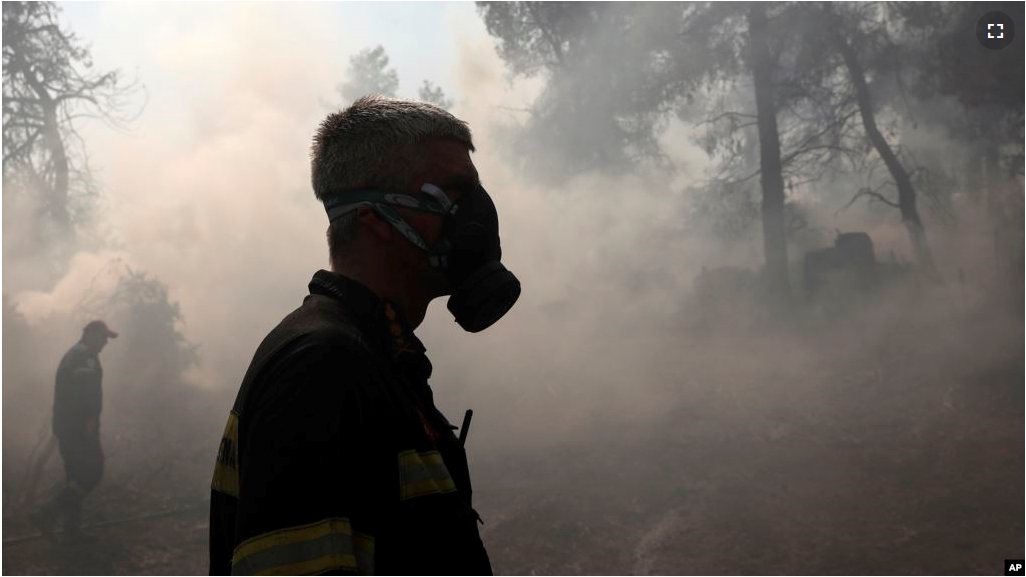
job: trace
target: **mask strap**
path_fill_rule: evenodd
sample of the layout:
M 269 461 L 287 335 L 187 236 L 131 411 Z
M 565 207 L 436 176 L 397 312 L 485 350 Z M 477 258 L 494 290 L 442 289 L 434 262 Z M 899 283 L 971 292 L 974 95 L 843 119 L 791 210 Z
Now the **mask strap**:
M 408 224 L 401 216 L 388 206 L 384 204 L 375 203 L 371 206 L 400 233 L 416 246 L 427 253 L 429 250 L 426 243 L 419 233 Z
M 447 265 L 447 258 L 448 254 L 451 249 L 451 243 L 444 237 L 438 240 L 433 248 L 427 251 L 429 263 L 436 268 L 445 268 Z M 422 187 L 421 191 L 433 197 L 444 209 L 447 214 L 454 214 L 458 206 L 453 204 L 444 191 L 435 185 L 426 182 Z
M 357 203 L 350 203 L 342 205 L 337 205 L 329 207 L 326 206 L 326 210 L 329 222 L 331 222 L 355 210 L 360 206 L 368 205 L 373 207 L 373 204 L 369 202 L 359 202 Z
M 422 186 L 421 191 L 433 197 L 443 208 L 447 212 L 451 211 L 452 203 L 445 192 L 435 185 L 428 183 L 426 183 Z
M 359 190 L 337 195 L 327 199 L 323 203 L 330 222 L 362 205 L 386 205 L 399 206 L 433 214 L 446 215 L 452 205 L 445 193 L 433 185 L 425 185 L 423 191 L 430 195 L 431 199 L 405 194 L 390 193 L 371 189 Z
M 420 234 L 407 223 L 390 205 L 399 206 L 430 213 L 444 215 L 449 213 L 453 205 L 444 191 L 432 184 L 426 184 L 420 189 L 435 200 L 422 200 L 410 195 L 388 193 L 374 190 L 362 190 L 335 196 L 323 201 L 330 222 L 362 206 L 369 206 L 413 244 L 429 254 L 429 259 L 434 266 L 439 266 L 438 261 Z

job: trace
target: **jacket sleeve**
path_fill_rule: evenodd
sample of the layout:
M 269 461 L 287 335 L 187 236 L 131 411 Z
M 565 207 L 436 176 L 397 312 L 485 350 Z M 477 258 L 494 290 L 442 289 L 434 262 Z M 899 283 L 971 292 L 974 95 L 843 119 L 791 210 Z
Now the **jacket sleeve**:
M 373 573 L 375 541 L 389 515 L 389 489 L 395 492 L 395 464 L 380 449 L 380 426 L 385 420 L 381 403 L 371 394 L 381 377 L 366 357 L 352 348 L 328 342 L 308 344 L 288 354 L 269 375 L 271 381 L 240 417 L 239 468 L 240 494 L 237 507 L 236 544 L 232 559 L 232 574 L 285 573 Z

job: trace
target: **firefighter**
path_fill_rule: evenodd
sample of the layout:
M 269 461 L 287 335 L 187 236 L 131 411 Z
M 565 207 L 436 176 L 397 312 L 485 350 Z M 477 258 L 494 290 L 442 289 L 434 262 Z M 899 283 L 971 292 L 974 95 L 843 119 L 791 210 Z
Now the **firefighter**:
M 104 460 L 99 435 L 99 420 L 102 408 L 102 368 L 98 356 L 110 338 L 117 338 L 118 334 L 110 329 L 103 320 L 95 320 L 85 325 L 80 341 L 70 348 L 61 360 L 56 373 L 52 428 L 57 439 L 66 474 L 66 483 L 55 498 L 41 507 L 36 514 L 36 522 L 45 537 L 54 543 L 54 528 L 58 517 L 63 517 L 64 543 L 90 542 L 96 538 L 80 530 L 82 501 L 98 484 L 102 477 Z
M 212 486 L 210 526 L 210 574 L 380 573 L 385 574 L 491 574 L 490 562 L 478 532 L 479 514 L 472 508 L 470 479 L 464 446 L 435 404 L 428 381 L 433 367 L 415 333 L 431 300 L 448 294 L 448 308 L 464 331 L 479 332 L 494 323 L 511 308 L 521 292 L 518 279 L 501 264 L 497 213 L 469 155 L 474 149 L 468 125 L 436 106 L 367 96 L 346 109 L 329 115 L 318 128 L 312 146 L 312 185 L 327 214 L 330 271 L 318 271 L 309 283 L 309 295 L 259 344 L 229 415 L 216 460 Z

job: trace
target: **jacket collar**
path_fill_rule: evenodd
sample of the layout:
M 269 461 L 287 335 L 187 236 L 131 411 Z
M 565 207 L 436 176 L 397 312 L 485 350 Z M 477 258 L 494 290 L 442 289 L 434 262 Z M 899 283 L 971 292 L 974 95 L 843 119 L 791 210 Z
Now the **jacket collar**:
M 324 295 L 335 299 L 340 302 L 360 328 L 383 343 L 389 358 L 406 371 L 412 371 L 412 376 L 425 380 L 429 377 L 432 369 L 431 365 L 425 354 L 427 349 L 416 336 L 397 306 L 388 300 L 379 298 L 375 293 L 360 283 L 342 275 L 324 270 L 320 270 L 314 274 L 309 286 L 310 293 Z

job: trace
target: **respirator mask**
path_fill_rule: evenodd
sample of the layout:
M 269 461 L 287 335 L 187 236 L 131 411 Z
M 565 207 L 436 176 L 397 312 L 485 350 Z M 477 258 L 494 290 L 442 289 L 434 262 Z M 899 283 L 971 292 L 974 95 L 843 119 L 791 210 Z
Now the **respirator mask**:
M 330 222 L 364 205 L 368 205 L 413 244 L 426 253 L 430 264 L 443 273 L 448 280 L 452 290 L 447 306 L 458 324 L 466 331 L 476 333 L 492 325 L 514 305 L 522 291 L 519 280 L 502 265 L 497 213 L 493 201 L 480 184 L 454 204 L 441 189 L 432 184 L 424 184 L 420 190 L 428 197 L 369 190 L 361 190 L 340 194 L 323 202 Z M 394 210 L 393 205 L 442 216 L 443 220 L 439 238 L 434 246 L 428 247 L 422 236 Z

